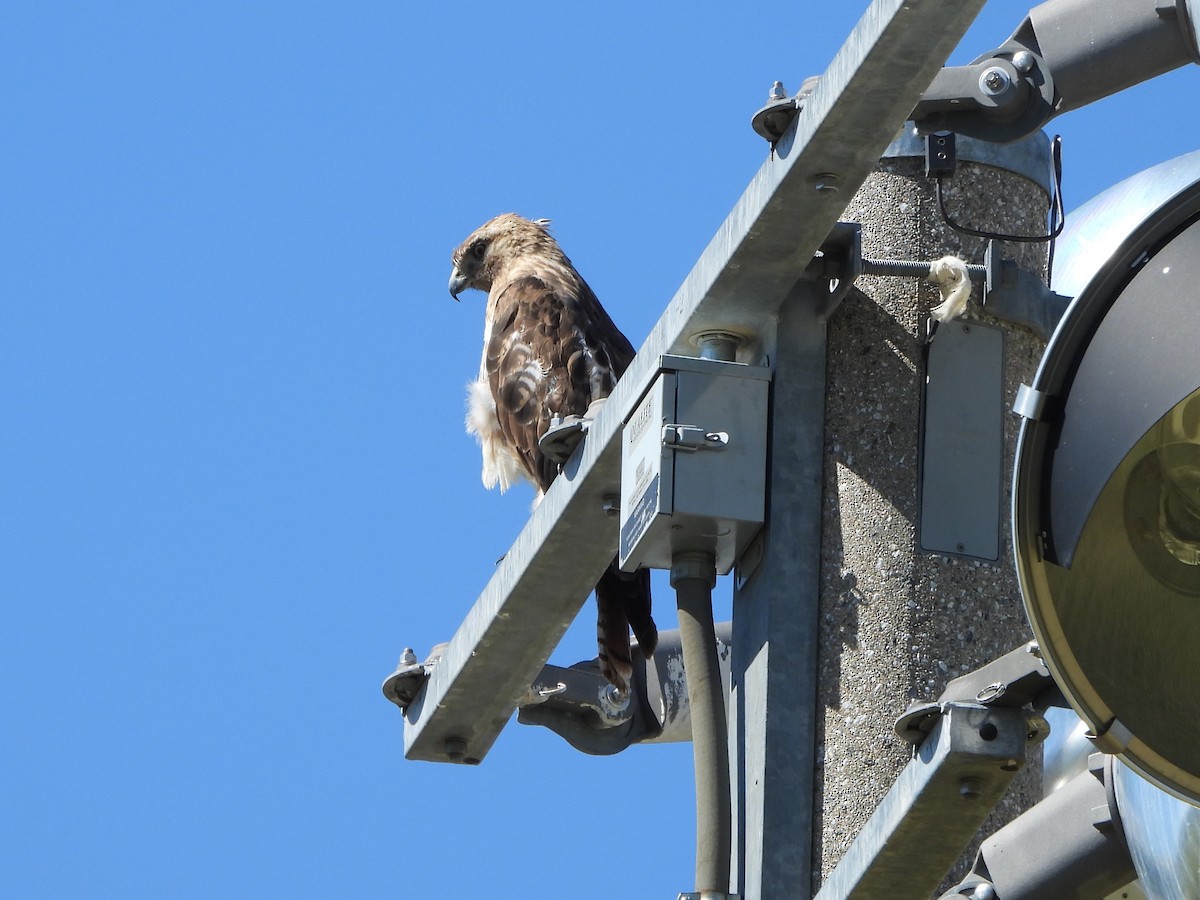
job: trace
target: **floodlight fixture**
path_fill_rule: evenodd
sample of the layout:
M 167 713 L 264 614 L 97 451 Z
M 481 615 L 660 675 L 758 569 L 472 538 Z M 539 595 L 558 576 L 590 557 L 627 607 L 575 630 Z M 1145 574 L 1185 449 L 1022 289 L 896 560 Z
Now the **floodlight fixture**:
M 1051 671 L 1099 746 L 1169 793 L 1200 805 L 1200 745 L 1194 730 L 1200 718 L 1200 671 L 1195 658 L 1200 642 L 1200 151 L 1143 172 L 1100 195 L 1073 215 L 1059 247 L 1054 290 L 1076 296 L 1049 344 L 1032 387 L 1023 386 L 1015 406 L 1022 417 L 1013 487 L 1014 538 L 1019 576 L 1029 618 Z

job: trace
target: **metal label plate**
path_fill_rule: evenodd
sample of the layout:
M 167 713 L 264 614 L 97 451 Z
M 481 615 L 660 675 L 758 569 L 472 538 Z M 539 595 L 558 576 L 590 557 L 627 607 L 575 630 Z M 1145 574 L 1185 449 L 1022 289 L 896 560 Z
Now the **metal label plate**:
M 620 562 L 623 566 L 660 511 L 670 513 L 670 471 L 664 472 L 664 465 L 669 463 L 669 454 L 664 449 L 662 441 L 662 425 L 670 411 L 663 405 L 669 403 L 673 406 L 675 391 L 675 375 L 664 372 L 653 384 L 624 427 L 622 439 L 622 474 L 620 539 L 619 552 Z M 664 485 L 668 493 L 664 499 Z
M 929 347 L 924 411 L 919 542 L 923 551 L 964 556 L 994 561 L 999 558 L 1003 447 L 1003 333 L 999 328 L 958 320 L 941 325 Z

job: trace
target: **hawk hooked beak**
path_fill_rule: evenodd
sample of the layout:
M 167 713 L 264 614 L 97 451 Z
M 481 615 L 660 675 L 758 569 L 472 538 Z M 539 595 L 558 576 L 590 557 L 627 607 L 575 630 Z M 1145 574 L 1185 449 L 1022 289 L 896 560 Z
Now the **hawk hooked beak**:
M 456 265 L 452 270 L 448 285 L 450 294 L 458 302 L 458 294 L 468 287 L 469 278 L 461 272 Z

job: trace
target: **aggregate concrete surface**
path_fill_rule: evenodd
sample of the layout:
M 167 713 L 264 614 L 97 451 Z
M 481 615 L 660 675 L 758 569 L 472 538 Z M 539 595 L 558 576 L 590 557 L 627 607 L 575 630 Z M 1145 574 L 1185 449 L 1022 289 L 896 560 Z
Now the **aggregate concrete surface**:
M 948 681 L 995 658 L 1031 638 L 1015 573 L 1008 508 L 1018 418 L 1009 412 L 1019 383 L 1032 381 L 1044 344 L 1031 330 L 996 319 L 981 309 L 982 286 L 976 283 L 965 318 L 1004 327 L 1005 407 L 1001 555 L 996 563 L 925 553 L 917 549 L 920 403 L 924 376 L 923 348 L 929 311 L 941 301 L 935 286 L 914 279 L 863 276 L 829 321 L 820 613 L 819 695 L 814 836 L 814 891 L 835 866 L 910 757 L 910 746 L 892 732 L 894 722 L 913 699 L 936 699 Z M 986 241 L 953 232 L 939 213 L 932 179 L 924 178 L 923 159 L 885 159 L 847 206 L 843 219 L 862 223 L 863 255 L 871 258 L 933 260 L 954 253 L 970 263 L 982 263 Z M 945 199 L 954 219 L 977 228 L 1012 234 L 1044 233 L 1049 201 L 1042 187 L 1021 176 L 985 165 L 961 161 L 957 174 L 946 182 Z M 979 840 L 1040 799 L 1040 751 L 1033 750 L 1028 763 L 945 884 L 952 884 L 972 862 Z M 1047 245 L 1006 242 L 1003 253 L 1029 271 L 1045 274 Z

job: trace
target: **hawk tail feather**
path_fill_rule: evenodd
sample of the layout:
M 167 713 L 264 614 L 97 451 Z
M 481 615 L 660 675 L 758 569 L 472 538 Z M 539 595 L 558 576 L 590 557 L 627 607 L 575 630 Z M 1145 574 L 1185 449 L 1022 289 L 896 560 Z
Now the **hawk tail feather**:
M 645 659 L 650 659 L 655 651 L 658 641 L 657 629 L 651 613 L 650 570 L 641 568 L 635 574 L 618 573 L 628 579 L 629 591 L 626 595 L 626 614 L 633 632 L 638 642 L 640 652 Z
M 597 609 L 597 641 L 601 673 L 620 691 L 627 692 L 633 669 L 629 632 L 631 627 L 637 637 L 641 654 L 647 659 L 651 657 L 658 640 L 657 630 L 651 616 L 650 577 L 649 571 L 644 569 L 634 573 L 621 572 L 615 559 L 606 570 L 596 587 Z

